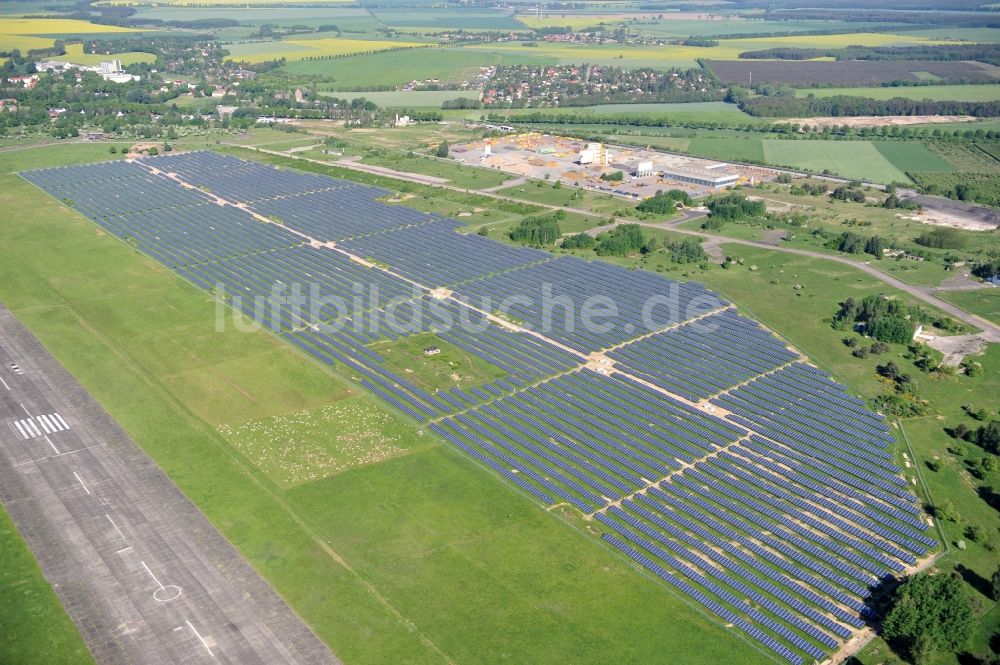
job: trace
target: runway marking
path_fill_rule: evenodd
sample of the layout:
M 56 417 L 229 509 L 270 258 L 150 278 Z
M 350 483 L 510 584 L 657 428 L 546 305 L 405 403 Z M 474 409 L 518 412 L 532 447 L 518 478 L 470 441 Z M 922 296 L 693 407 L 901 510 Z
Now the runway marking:
M 159 587 L 153 593 L 154 600 L 161 602 L 167 602 L 175 599 L 181 595 L 182 591 L 181 587 L 174 585 L 168 585 L 164 586 L 152 572 L 147 564 L 141 560 L 140 563 L 149 575 Z
M 18 421 L 13 424 L 24 439 L 32 438 L 30 436 L 24 429 L 19 421 Z
M 152 572 L 148 566 L 144 561 L 140 561 L 140 563 L 149 575 L 154 581 L 160 589 L 165 588 L 160 582 L 157 578 Z
M 123 533 L 119 528 L 112 518 L 106 513 L 105 516 L 114 528 L 118 535 L 124 540 L 128 540 Z
M 2 384 L 6 390 L 10 391 L 11 390 L 8 384 L 4 381 L 2 377 L 0 377 L 0 384 Z
M 31 419 L 27 419 L 22 421 L 21 421 L 25 427 L 31 434 L 31 438 L 37 437 L 41 435 L 41 432 Z
M 26 418 L 15 422 L 14 424 L 28 433 L 23 437 L 28 439 L 37 437 L 70 429 L 65 420 L 58 413 L 53 413 Z
M 32 415 L 26 408 L 23 404 L 19 403 L 19 405 L 29 418 L 33 416 Z
M 48 436 L 45 436 L 45 439 L 49 444 L 56 454 L 57 455 L 61 454 L 60 453 L 60 452 Z
M 213 658 L 215 658 L 214 654 L 212 650 L 206 641 L 197 630 L 189 620 L 184 620 L 188 626 L 194 633 L 198 638 L 204 647 Z
M 106 444 L 102 443 L 96 445 L 77 449 L 70 451 L 60 453 L 57 455 L 50 455 L 40 458 L 32 459 L 22 462 L 13 465 L 15 468 L 29 464 L 37 463 L 48 459 L 52 459 L 56 457 L 69 455 L 91 449 L 105 446 Z
M 78 472 L 73 472 L 74 476 L 89 496 L 91 493 L 89 489 L 77 473 Z

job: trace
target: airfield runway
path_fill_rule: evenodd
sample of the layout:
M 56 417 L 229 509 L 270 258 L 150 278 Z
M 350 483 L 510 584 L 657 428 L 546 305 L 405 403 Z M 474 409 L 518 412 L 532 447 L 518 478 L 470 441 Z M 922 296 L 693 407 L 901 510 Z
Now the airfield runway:
M 338 660 L 79 384 L 4 307 L 0 308 L 0 497 L 98 663 L 163 664 L 338 664 Z

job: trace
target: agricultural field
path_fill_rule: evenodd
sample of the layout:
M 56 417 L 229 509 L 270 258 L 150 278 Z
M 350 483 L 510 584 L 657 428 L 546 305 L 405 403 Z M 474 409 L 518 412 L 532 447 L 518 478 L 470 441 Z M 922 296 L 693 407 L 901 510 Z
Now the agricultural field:
M 769 164 L 805 169 L 817 172 L 826 171 L 849 178 L 858 178 L 880 183 L 897 182 L 907 182 L 907 175 L 882 154 L 871 141 L 796 140 L 762 139 L 765 161 Z
M 56 665 L 92 665 L 94 660 L 76 629 L 3 506 L 0 504 L 0 561 L 4 562 L 0 569 L 0 631 L 5 636 L 0 642 L 0 662 L 9 663 L 35 662 Z
M 537 42 L 537 46 L 526 46 L 522 43 L 473 45 L 465 48 L 498 51 L 508 53 L 535 53 L 539 56 L 555 58 L 560 64 L 577 64 L 585 62 L 626 67 L 672 67 L 689 68 L 698 66 L 697 59 L 708 59 L 713 61 L 736 61 L 742 52 L 777 47 L 841 47 L 852 44 L 877 46 L 935 42 L 931 40 L 879 33 L 855 33 L 847 35 L 802 36 L 798 35 L 720 40 L 719 45 L 710 47 L 687 46 L 670 44 L 661 46 L 591 45 L 564 43 Z M 956 68 L 960 63 L 936 63 L 935 67 L 943 72 L 946 64 Z M 758 61 L 750 62 L 742 61 L 738 65 L 764 66 Z M 716 73 L 725 80 L 729 80 L 727 70 Z M 960 68 L 963 72 L 971 71 L 968 66 Z M 810 63 L 815 64 L 838 64 L 834 63 Z
M 66 55 L 60 57 L 60 59 L 77 64 L 92 66 L 97 65 L 101 62 L 116 59 L 121 61 L 123 66 L 139 63 L 155 63 L 155 55 L 144 52 L 132 52 L 93 54 L 83 52 L 83 44 L 76 43 L 66 45 Z
M 382 107 L 405 109 L 422 108 L 434 108 L 439 109 L 444 102 L 456 99 L 464 99 L 475 100 L 479 99 L 479 92 L 474 90 L 408 91 L 361 91 L 357 92 L 340 90 L 340 91 L 320 93 L 325 95 L 345 99 L 363 98 Z
M 661 117 L 668 116 L 680 122 L 687 120 L 701 119 L 706 122 L 714 121 L 739 123 L 744 122 L 756 122 L 756 119 L 740 110 L 736 105 L 723 102 L 692 102 L 690 103 L 649 103 L 627 104 L 606 104 L 583 107 L 569 107 L 561 109 L 552 109 L 551 112 L 574 113 L 592 113 L 598 115 L 615 115 L 632 114 L 650 117 Z M 548 112 L 550 109 L 530 109 L 534 111 Z
M 995 207 L 1000 205 L 1000 173 L 979 173 L 975 172 L 953 173 L 925 172 L 915 171 L 910 173 L 910 177 L 919 185 L 926 188 L 932 193 L 944 194 L 948 192 L 958 192 L 959 188 L 965 188 L 967 192 L 964 199 Z
M 0 51 L 10 51 L 16 49 L 26 52 L 31 49 L 51 48 L 55 39 L 61 36 L 88 35 L 118 33 L 135 33 L 140 31 L 133 29 L 129 29 L 106 25 L 100 25 L 80 20 L 67 19 L 5 18 L 0 23 Z
M 723 82 L 747 85 L 752 77 L 755 83 L 769 82 L 801 87 L 814 85 L 857 86 L 904 80 L 916 82 L 929 81 L 945 82 L 966 80 L 978 83 L 990 83 L 997 80 L 995 70 L 987 65 L 969 62 L 917 61 L 800 61 L 735 60 L 713 59 L 706 64 Z
M 991 154 L 991 150 L 995 151 L 996 147 L 988 143 L 976 144 L 957 143 L 934 141 L 929 144 L 931 150 L 938 155 L 951 166 L 951 170 L 959 172 L 969 172 L 992 173 L 1000 172 L 1000 160 Z M 935 170 L 915 167 L 911 170 Z
M 954 170 L 953 165 L 944 159 L 936 151 L 929 149 L 925 143 L 913 141 L 876 141 L 872 143 L 877 151 L 894 166 L 901 171 L 908 172 L 912 171 L 949 172 Z
M 470 7 L 461 8 L 430 8 L 414 9 L 390 8 L 373 10 L 374 16 L 383 24 L 397 30 L 407 32 L 435 32 L 455 30 L 520 30 L 524 27 L 512 18 L 509 12 L 499 10 Z
M 724 36 L 732 34 L 742 34 L 789 33 L 840 29 L 863 30 L 871 26 L 835 21 L 772 21 L 760 19 L 750 19 L 732 15 L 674 11 L 626 13 L 611 11 L 607 13 L 553 13 L 541 18 L 531 14 L 520 14 L 515 17 L 519 22 L 531 28 L 552 27 L 569 27 L 576 31 L 604 24 L 608 28 L 624 26 L 641 34 L 659 37 L 680 39 L 704 36 Z
M 1000 84 L 903 86 L 877 87 L 825 88 L 804 88 L 796 91 L 796 97 L 807 97 L 811 95 L 817 97 L 826 97 L 844 95 L 880 99 L 904 98 L 917 100 L 985 102 L 1000 99 Z
M 331 59 L 292 62 L 282 69 L 293 76 L 322 76 L 333 80 L 322 85 L 324 90 L 357 90 L 369 87 L 397 87 L 414 80 L 422 81 L 435 79 L 445 83 L 461 83 L 472 79 L 480 74 L 480 67 L 492 64 L 530 64 L 535 62 L 544 63 L 529 54 L 504 53 L 450 47 L 446 48 L 429 48 L 421 50 L 419 58 L 402 56 L 394 52 L 390 52 Z
M 764 162 L 765 158 L 764 144 L 761 139 L 756 138 L 702 137 L 696 137 L 689 140 L 687 147 L 687 153 L 719 159 L 739 161 Z
M 329 25 L 335 25 L 345 33 L 374 33 L 380 24 L 366 9 L 354 6 L 333 6 L 287 7 L 241 7 L 237 16 L 241 25 L 256 26 L 268 24 L 280 27 L 297 26 L 305 26 L 313 28 Z M 167 21 L 177 20 L 190 21 L 234 18 L 233 8 L 215 8 L 202 6 L 192 7 L 157 4 L 158 5 L 137 9 L 137 17 Z
M 228 60 L 256 63 L 284 58 L 292 62 L 311 58 L 325 58 L 375 53 L 381 51 L 391 51 L 429 46 L 420 42 L 329 38 L 324 38 L 235 43 L 227 46 L 230 53 Z

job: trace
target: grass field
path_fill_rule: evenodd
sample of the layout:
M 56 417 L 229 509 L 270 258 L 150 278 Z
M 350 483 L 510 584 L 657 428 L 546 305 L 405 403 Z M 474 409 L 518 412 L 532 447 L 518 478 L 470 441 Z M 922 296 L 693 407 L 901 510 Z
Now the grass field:
M 1000 289 L 994 287 L 976 290 L 964 291 L 944 291 L 937 294 L 941 298 L 958 306 L 972 313 L 976 314 L 996 323 L 1000 324 Z
M 699 137 L 690 139 L 686 150 L 692 154 L 720 159 L 761 161 L 765 160 L 765 155 L 762 140 L 755 138 L 704 138 Z
M 93 24 L 87 21 L 68 19 L 5 18 L 0 24 L 0 51 L 7 51 L 18 49 L 24 52 L 30 49 L 48 48 L 54 44 L 54 36 L 63 35 L 119 33 L 131 33 L 140 32 L 139 30 L 122 28 L 114 26 Z
M 372 154 L 362 159 L 364 163 L 382 166 L 408 172 L 424 174 L 448 179 L 455 186 L 471 189 L 482 189 L 498 186 L 510 179 L 509 174 L 469 165 L 462 165 L 421 155 L 407 156 L 403 154 Z
M 835 88 L 818 88 L 800 89 L 796 91 L 796 97 L 827 97 L 841 95 L 857 96 L 878 99 L 889 99 L 899 97 L 918 100 L 949 101 L 964 101 L 977 102 L 994 101 L 1000 97 L 1000 84 L 972 85 L 955 84 L 951 85 L 877 87 Z
M 283 69 L 293 76 L 302 75 L 332 77 L 336 81 L 323 85 L 326 90 L 355 90 L 377 86 L 398 86 L 413 80 L 437 79 L 447 83 L 456 83 L 471 79 L 479 73 L 480 67 L 492 64 L 546 64 L 545 60 L 531 54 L 505 53 L 448 47 L 423 49 L 418 57 L 408 57 L 414 54 L 381 53 L 326 60 L 293 62 Z M 555 59 L 548 59 L 548 63 L 554 63 Z
M 228 60 L 256 63 L 285 58 L 289 61 L 296 61 L 308 58 L 321 58 L 333 56 L 346 56 L 356 54 L 366 54 L 395 49 L 404 49 L 427 46 L 428 44 L 417 42 L 328 38 L 235 43 L 227 46 L 230 53 Z M 401 57 L 396 52 L 394 57 Z
M 370 347 L 385 358 L 384 367 L 400 376 L 404 377 L 431 393 L 456 387 L 467 389 L 502 378 L 505 372 L 499 368 L 439 337 L 431 332 L 417 334 L 395 341 L 383 341 Z M 439 350 L 435 355 L 429 355 L 424 351 L 431 348 Z
M 44 577 L 33 555 L 19 534 L 4 507 L 0 504 L 0 570 L 0 633 L 4 636 L 0 643 L 0 662 L 13 665 L 30 663 L 58 665 L 80 665 L 93 664 L 94 660 L 49 583 Z
M 895 181 L 904 182 L 909 181 L 905 173 L 882 155 L 872 142 L 864 141 L 794 140 L 764 139 L 762 143 L 766 162 L 772 164 L 821 172 L 828 169 L 832 173 L 846 177 L 863 179 L 883 183 Z
M 298 478 L 252 448 L 261 445 L 234 433 L 250 418 L 289 418 L 309 410 L 322 422 L 324 410 L 356 400 L 379 413 L 393 415 L 340 377 L 266 334 L 216 333 L 213 301 L 13 175 L 0 175 L 0 204 L 23 212 L 0 218 L 0 297 L 40 338 L 346 663 L 498 663 L 717 662 L 732 659 L 751 665 L 772 661 L 588 535 L 588 530 L 542 510 L 464 456 L 404 421 L 389 457 L 286 488 Z M 0 154 L 0 172 L 23 165 L 80 161 L 72 146 L 62 146 L 29 160 Z M 288 452 L 293 458 L 309 454 L 309 446 Z M 229 426 L 231 441 L 219 433 Z
M 512 109 L 500 109 L 498 112 L 515 117 L 521 115 L 538 113 L 544 115 L 612 115 L 616 116 L 629 115 L 638 117 L 667 118 L 677 123 L 692 122 L 713 122 L 743 125 L 750 124 L 767 124 L 767 122 L 755 118 L 741 111 L 737 106 L 723 102 L 692 102 L 690 103 L 661 103 L 609 104 L 579 107 Z M 671 128 L 643 127 L 644 131 L 651 133 L 666 130 Z M 614 128 L 626 127 L 626 125 L 605 125 L 603 130 L 608 131 Z
M 934 171 L 949 172 L 953 170 L 951 165 L 921 142 L 907 141 L 877 141 L 872 143 L 879 153 L 900 171 Z
M 120 60 L 124 66 L 142 62 L 147 63 L 151 63 L 155 62 L 155 55 L 144 52 L 129 52 L 105 54 L 88 54 L 83 52 L 83 44 L 70 44 L 66 46 L 66 55 L 59 57 L 69 62 L 84 65 L 96 65 L 104 61 L 115 59 Z

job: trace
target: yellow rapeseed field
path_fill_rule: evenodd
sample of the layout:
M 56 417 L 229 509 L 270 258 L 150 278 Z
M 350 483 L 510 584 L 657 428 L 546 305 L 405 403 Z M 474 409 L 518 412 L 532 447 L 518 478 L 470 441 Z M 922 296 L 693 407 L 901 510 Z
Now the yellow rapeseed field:
M 138 32 L 138 30 L 90 23 L 86 21 L 71 19 L 40 19 L 4 18 L 0 23 L 0 50 L 5 52 L 18 49 L 24 52 L 30 49 L 46 48 L 52 46 L 54 39 L 45 35 L 74 35 L 95 33 Z
M 226 46 L 230 53 L 229 59 L 254 63 L 278 59 L 283 57 L 290 61 L 301 60 L 312 57 L 321 57 L 356 54 L 383 51 L 396 48 L 408 48 L 428 46 L 427 43 L 378 40 L 365 40 L 330 38 L 239 43 Z

